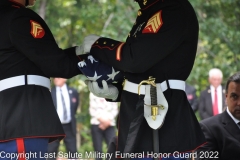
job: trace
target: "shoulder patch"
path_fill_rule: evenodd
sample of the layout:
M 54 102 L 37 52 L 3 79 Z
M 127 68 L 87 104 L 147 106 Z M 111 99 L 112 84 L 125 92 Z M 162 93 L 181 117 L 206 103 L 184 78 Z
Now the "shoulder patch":
M 31 32 L 30 32 L 34 38 L 42 38 L 45 34 L 45 32 L 41 25 L 39 23 L 32 20 L 30 20 L 31 28 Z
M 162 17 L 162 10 L 159 11 L 150 18 L 147 23 L 145 27 L 142 31 L 142 33 L 157 33 L 163 24 Z

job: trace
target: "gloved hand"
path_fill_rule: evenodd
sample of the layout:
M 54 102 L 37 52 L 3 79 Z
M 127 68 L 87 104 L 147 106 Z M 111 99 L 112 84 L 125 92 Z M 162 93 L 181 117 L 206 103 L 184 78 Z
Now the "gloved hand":
M 76 47 L 76 55 L 82 55 L 90 52 L 92 46 L 96 41 L 97 40 L 101 37 L 100 36 L 94 35 L 87 35 L 89 36 L 85 37 L 82 45 Z
M 116 87 L 111 84 L 106 84 L 108 83 L 104 80 L 102 80 L 102 84 L 103 88 L 101 88 L 99 87 L 97 82 L 88 80 L 85 80 L 85 82 L 91 92 L 96 96 L 108 99 L 116 100 L 118 96 L 118 92 L 119 94 L 117 87 Z

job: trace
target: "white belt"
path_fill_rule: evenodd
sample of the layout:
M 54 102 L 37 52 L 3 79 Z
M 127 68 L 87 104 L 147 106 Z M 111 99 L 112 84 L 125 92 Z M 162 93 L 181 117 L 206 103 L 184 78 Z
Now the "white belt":
M 172 89 L 182 90 L 185 91 L 185 81 L 179 80 L 168 80 L 169 84 L 169 87 Z M 139 94 L 138 93 L 138 85 L 140 84 L 133 83 L 129 81 L 125 80 L 123 90 L 133 93 Z M 166 91 L 168 88 L 167 83 L 168 82 L 164 81 L 161 83 L 156 83 L 156 85 L 160 85 L 160 86 L 162 90 L 162 92 Z M 140 90 L 140 94 L 145 94 L 145 85 L 141 85 Z
M 21 76 L 12 77 L 10 78 L 4 79 L 0 81 L 0 92 L 7 89 L 19 86 L 25 85 L 25 75 L 21 75 Z M 26 76 L 27 78 L 27 85 L 37 85 L 45 87 L 49 89 L 50 89 L 50 79 L 49 79 L 45 77 L 34 75 L 28 75 Z

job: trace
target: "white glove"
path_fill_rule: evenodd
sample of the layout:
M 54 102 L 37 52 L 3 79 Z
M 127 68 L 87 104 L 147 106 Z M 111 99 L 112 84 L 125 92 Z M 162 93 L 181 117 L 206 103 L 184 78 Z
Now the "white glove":
M 97 40 L 101 37 L 100 36 L 94 35 L 87 35 L 89 36 L 85 37 L 82 45 L 76 47 L 76 55 L 81 55 L 86 54 L 90 52 L 92 46 L 96 41 Z
M 118 96 L 118 92 L 119 94 L 117 87 L 116 87 L 111 84 L 106 84 L 108 83 L 104 80 L 102 80 L 103 89 L 99 87 L 97 82 L 88 80 L 85 80 L 85 82 L 91 92 L 96 96 L 108 99 L 116 100 Z

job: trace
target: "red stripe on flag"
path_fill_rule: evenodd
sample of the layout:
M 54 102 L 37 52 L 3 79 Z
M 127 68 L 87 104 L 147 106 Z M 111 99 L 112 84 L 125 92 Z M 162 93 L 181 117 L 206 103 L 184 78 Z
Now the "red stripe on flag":
M 18 138 L 17 140 L 16 138 L 17 148 L 19 159 L 17 160 L 27 160 L 25 158 L 25 154 L 24 139 L 22 138 Z

